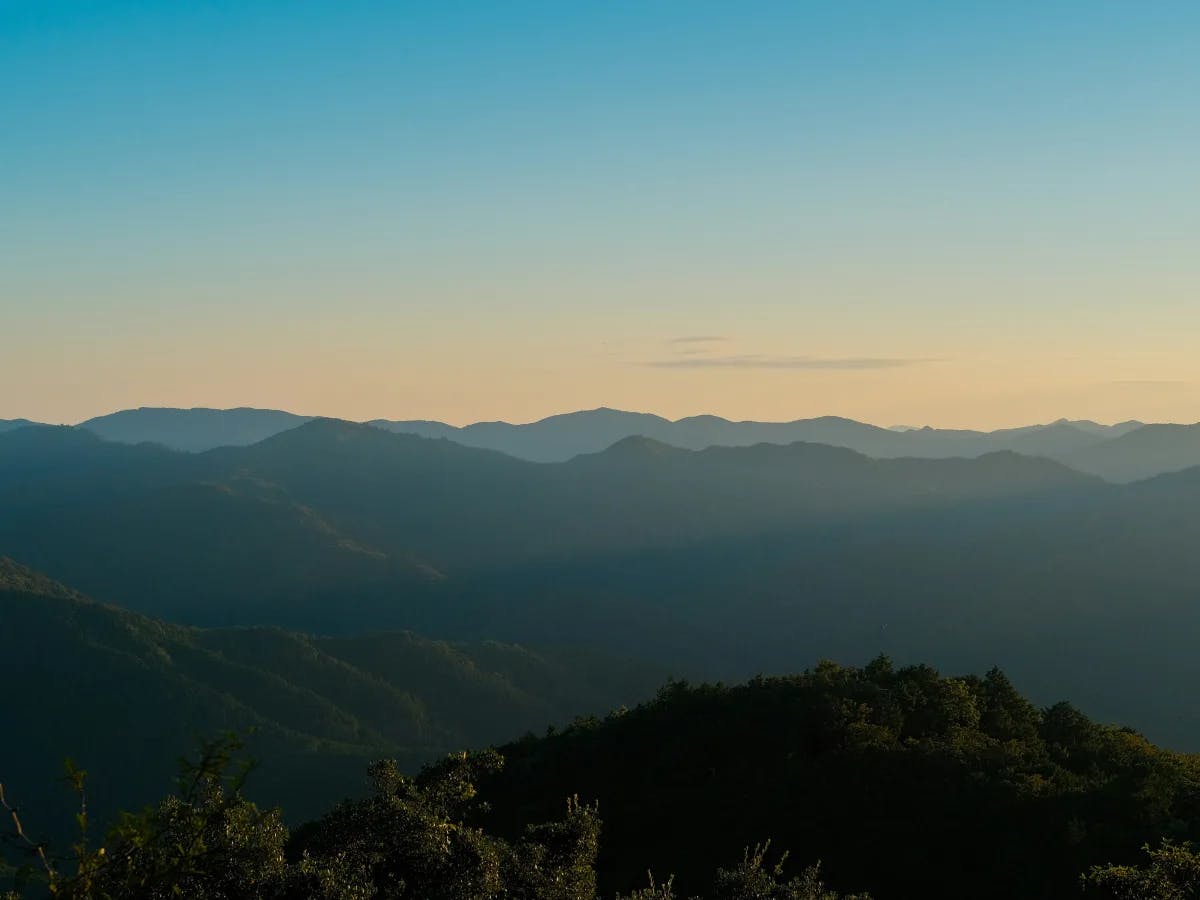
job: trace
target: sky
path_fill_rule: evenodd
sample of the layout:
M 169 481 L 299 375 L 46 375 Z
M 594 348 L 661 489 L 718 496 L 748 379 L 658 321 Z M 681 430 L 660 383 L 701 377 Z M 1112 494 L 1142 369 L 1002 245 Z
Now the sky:
M 521 421 L 599 405 L 679 416 L 702 413 L 778 421 L 833 413 L 883 424 L 997 427 L 1068 418 L 1200 421 L 1200 4 L 1193 0 L 708 2 L 523 2 L 207 2 L 0 0 L 0 417 L 68 423 L 129 406 L 261 406 L 329 416 Z

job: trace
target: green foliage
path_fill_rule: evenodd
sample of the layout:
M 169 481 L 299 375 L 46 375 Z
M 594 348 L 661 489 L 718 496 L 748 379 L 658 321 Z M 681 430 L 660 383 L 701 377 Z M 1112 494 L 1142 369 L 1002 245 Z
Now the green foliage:
M 512 841 L 490 833 L 476 822 L 487 807 L 479 798 L 476 782 L 503 769 L 504 759 L 494 751 L 453 754 L 414 778 L 404 775 L 390 759 L 371 766 L 372 792 L 364 799 L 344 802 L 290 838 L 278 811 L 263 811 L 240 795 L 247 768 L 232 765 L 239 743 L 226 739 L 205 745 L 198 763 L 184 765 L 177 793 L 139 813 L 123 816 L 95 850 L 80 841 L 69 858 L 42 857 L 42 890 L 27 882 L 25 896 L 73 900 L 102 900 L 188 898 L 199 900 L 560 900 L 597 900 L 596 864 L 601 826 L 596 808 L 570 797 L 562 814 L 552 821 L 528 826 Z M 765 846 L 748 852 L 740 866 L 720 872 L 714 900 L 837 900 L 838 895 L 824 889 L 814 868 L 789 881 L 781 880 L 782 865 L 766 866 Z M 674 900 L 670 880 L 663 886 L 651 885 L 626 900 Z M 10 894 L 3 900 L 21 900 L 20 894 Z
M 652 701 L 598 723 L 583 723 L 541 738 L 528 738 L 501 748 L 509 764 L 481 781 L 481 792 L 494 804 L 488 820 L 502 834 L 553 809 L 547 800 L 573 790 L 600 803 L 608 827 L 597 869 L 602 891 L 627 891 L 644 882 L 647 868 L 676 876 L 672 889 L 686 895 L 717 891 L 709 864 L 733 846 L 753 846 L 767 835 L 820 859 L 833 882 L 864 887 L 877 897 L 957 897 L 994 898 L 1060 898 L 1076 888 L 1078 873 L 1101 858 L 1126 862 L 1141 844 L 1161 838 L 1200 839 L 1200 758 L 1161 750 L 1133 731 L 1094 723 L 1065 703 L 1039 711 L 996 669 L 981 677 L 946 678 L 928 666 L 897 667 L 882 657 L 862 669 L 824 663 L 796 677 L 760 678 L 735 686 L 671 682 Z M 768 872 L 765 859 L 743 870 L 761 881 Z
M 115 900 L 132 897 L 148 898 L 188 897 L 200 900 L 263 895 L 281 878 L 286 866 L 283 853 L 287 832 L 277 811 L 263 811 L 242 797 L 240 791 L 248 767 L 233 767 L 233 757 L 242 745 L 230 738 L 206 744 L 197 763 L 183 763 L 178 792 L 139 813 L 123 815 L 99 847 L 91 851 L 83 839 L 75 846 L 73 859 L 47 867 L 49 894 L 67 900 Z M 75 781 L 82 793 L 81 773 Z
M 1177 844 L 1165 839 L 1159 846 L 1153 849 L 1147 845 L 1143 849 L 1149 858 L 1144 865 L 1115 865 L 1095 866 L 1082 878 L 1090 895 L 1118 900 L 1194 900 L 1200 896 L 1200 854 L 1194 845 Z
M 401 774 L 389 760 L 372 767 L 373 793 L 365 800 L 344 802 L 324 817 L 297 842 L 308 859 L 332 859 L 366 874 L 381 898 L 463 898 L 524 897 L 542 900 L 586 900 L 595 896 L 594 866 L 600 826 L 595 811 L 572 798 L 560 820 L 527 828 L 521 839 L 509 842 L 489 835 L 470 822 L 481 810 L 475 785 L 480 776 L 498 771 L 503 761 L 494 751 L 475 754 L 454 754 L 414 779 Z
M 713 900 L 871 900 L 867 894 L 843 895 L 828 889 L 820 878 L 820 864 L 811 865 L 798 875 L 788 879 L 784 877 L 784 867 L 788 854 L 783 852 L 773 865 L 768 862 L 769 842 L 745 850 L 742 861 L 732 868 L 718 870 L 712 895 Z M 677 900 L 672 879 L 658 884 L 650 874 L 648 886 L 624 895 L 618 895 L 616 900 Z
M 898 667 L 881 657 L 862 669 L 825 663 L 795 677 L 755 679 L 744 685 L 668 683 L 653 701 L 489 751 L 451 754 L 412 777 L 394 758 L 372 765 L 368 794 L 341 802 L 290 835 L 279 810 L 259 807 L 242 793 L 249 766 L 237 762 L 244 748 L 231 738 L 205 744 L 197 762 L 184 764 L 176 792 L 94 836 L 85 772 L 68 762 L 66 781 L 78 799 L 77 840 L 63 852 L 34 837 L 2 789 L 8 863 L 0 872 L 24 898 L 258 900 L 589 900 L 616 895 L 622 900 L 839 900 L 823 879 L 860 886 L 881 897 L 1059 898 L 1078 888 L 1081 872 L 1103 858 L 1082 877 L 1087 891 L 1119 900 L 1185 900 L 1200 891 L 1200 856 L 1190 842 L 1200 838 L 1200 758 L 1163 751 L 1128 729 L 1097 725 L 1066 703 L 1039 711 L 997 669 L 978 677 L 945 678 L 929 666 Z M 794 867 L 760 838 L 768 833 L 826 864 Z M 737 864 L 712 870 L 738 846 L 749 847 Z M 1136 847 L 1164 839 L 1139 865 Z M 646 880 L 647 870 L 670 874 L 666 881 Z
M 769 842 L 746 850 L 742 863 L 731 869 L 718 870 L 713 895 L 714 900 L 839 900 L 840 894 L 827 890 L 820 878 L 819 865 L 810 866 L 799 875 L 787 880 L 783 877 L 787 853 L 783 853 L 773 865 L 768 862 Z M 842 900 L 867 900 L 866 895 L 846 895 Z

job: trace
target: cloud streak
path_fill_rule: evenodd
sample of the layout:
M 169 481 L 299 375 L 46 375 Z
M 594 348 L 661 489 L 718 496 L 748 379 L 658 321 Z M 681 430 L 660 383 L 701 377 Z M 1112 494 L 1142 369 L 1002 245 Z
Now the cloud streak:
M 667 343 L 676 344 L 699 344 L 719 342 L 725 342 L 730 339 L 725 336 L 715 336 L 697 335 L 695 336 L 683 336 L 670 339 Z
M 681 358 L 650 361 L 642 364 L 654 368 L 681 369 L 716 368 L 768 369 L 827 370 L 876 370 L 900 368 L 929 363 L 936 360 L 915 358 L 778 356 L 744 354 L 736 355 Z

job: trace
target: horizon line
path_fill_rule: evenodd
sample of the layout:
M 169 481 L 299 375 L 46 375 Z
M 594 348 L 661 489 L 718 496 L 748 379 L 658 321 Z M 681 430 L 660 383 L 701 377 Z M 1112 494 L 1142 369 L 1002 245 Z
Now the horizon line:
M 895 432 L 930 430 L 989 433 L 1024 428 L 1045 427 L 1064 424 L 1091 424 L 1109 428 L 1125 425 L 1197 425 L 1200 421 L 1156 421 L 1134 418 L 1111 422 L 1102 422 L 1094 419 L 1061 417 L 1047 421 L 1025 422 L 1021 424 L 990 427 L 956 427 L 927 424 L 915 425 L 895 423 L 887 425 L 833 413 L 806 416 L 790 419 L 734 419 L 711 413 L 700 413 L 673 418 L 652 412 L 619 408 L 605 405 L 569 410 L 526 421 L 512 421 L 505 419 L 479 419 L 458 424 L 441 419 L 416 417 L 406 418 L 390 418 L 382 416 L 360 419 L 334 415 L 299 413 L 279 407 L 239 405 L 235 406 L 139 406 L 123 407 L 73 422 L 56 422 L 22 416 L 0 417 L 0 421 L 23 421 L 33 425 L 80 427 L 90 422 L 126 413 L 149 411 L 172 412 L 212 412 L 217 413 L 240 412 L 279 413 L 305 419 L 333 419 L 358 424 L 416 422 L 444 425 L 458 430 L 480 425 L 507 425 L 513 427 L 525 427 L 568 416 L 602 412 L 653 417 L 671 425 L 696 419 L 714 419 L 730 424 L 788 425 L 830 419 L 835 419 Z

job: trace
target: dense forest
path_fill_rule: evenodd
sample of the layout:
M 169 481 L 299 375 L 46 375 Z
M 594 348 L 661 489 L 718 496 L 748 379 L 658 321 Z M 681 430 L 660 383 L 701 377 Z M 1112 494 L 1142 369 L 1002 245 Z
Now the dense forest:
M 896 668 L 882 657 L 861 669 L 826 663 L 793 678 L 761 678 L 739 686 L 668 684 L 652 701 L 493 750 L 452 754 L 411 779 L 387 759 L 370 766 L 370 791 L 289 832 L 279 811 L 258 807 L 243 794 L 256 775 L 238 762 L 236 741 L 212 741 L 181 771 L 177 792 L 95 834 L 85 809 L 89 777 L 71 767 L 67 784 L 83 802 L 74 845 L 49 848 L 31 837 L 36 810 L 18 809 L 16 791 L 6 793 L 8 871 L 22 895 L 85 898 L 167 897 L 224 898 L 526 898 L 580 900 L 611 896 L 652 900 L 691 896 L 739 900 L 835 900 L 823 881 L 879 897 L 1060 898 L 1085 887 L 1090 896 L 1148 900 L 1195 896 L 1200 860 L 1186 842 L 1200 837 L 1200 758 L 1163 751 L 1128 729 L 1097 725 L 1067 703 L 1037 710 L 996 669 L 981 677 L 946 678 L 927 666 Z

